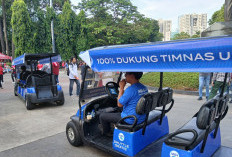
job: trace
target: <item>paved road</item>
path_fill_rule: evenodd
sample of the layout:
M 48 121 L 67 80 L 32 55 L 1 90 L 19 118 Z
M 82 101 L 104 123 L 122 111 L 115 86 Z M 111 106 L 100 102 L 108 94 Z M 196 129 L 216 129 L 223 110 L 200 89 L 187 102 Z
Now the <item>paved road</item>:
M 109 154 L 87 146 L 83 146 L 79 148 L 72 147 L 68 142 L 65 136 L 65 128 L 66 124 L 69 120 L 69 117 L 74 114 L 78 108 L 77 101 L 78 103 L 78 97 L 74 96 L 68 96 L 68 79 L 65 73 L 61 72 L 60 79 L 60 83 L 64 90 L 66 102 L 64 106 L 56 106 L 53 104 L 45 104 L 31 111 L 27 111 L 23 101 L 13 95 L 13 86 L 9 75 L 4 76 L 5 82 L 3 85 L 4 89 L 0 89 L 0 157 L 40 157 L 52 156 L 61 157 L 65 156 L 69 157 L 76 156 L 74 157 L 97 156 L 109 156 Z M 175 101 L 175 105 L 171 112 L 168 113 L 170 128 L 171 132 L 176 130 L 189 120 L 199 109 L 203 102 L 204 101 L 198 102 L 196 96 L 178 95 L 174 95 Z M 228 115 L 221 123 L 222 139 L 222 144 L 225 146 L 232 147 L 232 109 L 230 109 Z

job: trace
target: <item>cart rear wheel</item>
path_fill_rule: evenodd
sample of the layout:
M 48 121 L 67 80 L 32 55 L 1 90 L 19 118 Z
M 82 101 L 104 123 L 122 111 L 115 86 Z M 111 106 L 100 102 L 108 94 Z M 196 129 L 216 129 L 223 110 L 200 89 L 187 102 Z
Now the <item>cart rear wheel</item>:
M 61 100 L 60 100 L 56 102 L 58 106 L 64 105 L 65 100 L 63 92 L 62 92 L 61 96 Z
M 56 102 L 58 106 L 64 105 L 64 96 L 61 100 Z
M 26 102 L 25 103 L 27 110 L 31 110 L 35 108 L 35 106 L 31 101 L 30 97 L 26 97 Z
M 80 133 L 73 122 L 71 121 L 67 123 L 66 130 L 66 135 L 68 140 L 71 145 L 75 146 L 79 146 L 83 144 L 80 134 Z
M 15 86 L 14 89 L 14 95 L 17 96 L 18 96 L 17 91 L 17 86 Z

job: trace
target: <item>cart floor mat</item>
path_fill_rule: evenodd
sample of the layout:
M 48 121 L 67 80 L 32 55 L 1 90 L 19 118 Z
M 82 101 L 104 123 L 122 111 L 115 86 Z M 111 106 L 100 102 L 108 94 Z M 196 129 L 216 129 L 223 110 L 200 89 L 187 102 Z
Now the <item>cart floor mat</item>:
M 98 136 L 92 139 L 92 141 L 98 144 L 101 144 L 110 148 L 112 148 L 112 145 L 113 137 L 101 136 L 103 135 L 99 136 Z

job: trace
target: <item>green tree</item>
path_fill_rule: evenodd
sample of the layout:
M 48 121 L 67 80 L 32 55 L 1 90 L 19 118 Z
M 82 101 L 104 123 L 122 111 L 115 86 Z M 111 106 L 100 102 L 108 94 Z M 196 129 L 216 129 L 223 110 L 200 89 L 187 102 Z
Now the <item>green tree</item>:
M 185 39 L 190 38 L 190 35 L 189 34 L 185 32 L 183 32 L 175 34 L 173 38 L 171 39 L 174 40 Z
M 5 0 L 2 0 L 2 11 L 3 23 L 4 35 L 6 46 L 7 55 L 10 55 L 9 46 L 9 44 L 7 32 L 7 22 L 6 13 L 6 9 Z
M 62 8 L 65 2 L 69 2 L 70 4 L 70 0 L 53 0 L 53 6 L 55 11 L 57 12 L 61 12 L 62 10 Z M 50 0 L 36 0 L 34 1 L 39 1 L 40 7 L 41 8 L 45 9 L 47 6 L 50 6 Z
M 197 31 L 196 34 L 195 34 L 190 38 L 200 38 L 201 34 L 201 32 L 199 31 Z
M 88 15 L 92 16 L 98 20 L 104 19 L 108 17 L 106 16 L 111 16 L 114 20 L 115 21 L 121 21 L 125 19 L 129 20 L 130 21 L 134 21 L 138 19 L 143 16 L 137 11 L 137 7 L 132 5 L 133 4 L 129 1 L 131 0 L 83 0 L 81 1 L 83 2 L 79 3 L 78 8 L 87 12 L 91 14 Z
M 62 13 L 59 16 L 59 33 L 57 37 L 57 45 L 58 51 L 64 59 L 67 59 L 74 55 L 77 56 L 77 43 L 76 45 L 77 38 L 78 32 L 77 34 L 78 29 L 76 23 L 76 18 L 77 18 L 75 13 L 71 8 L 71 6 L 69 2 L 65 2 Z
M 33 44 L 32 46 L 33 41 L 32 38 L 33 40 L 32 28 L 31 30 L 32 23 L 28 12 L 27 7 L 23 0 L 15 0 L 12 6 L 12 16 L 11 20 L 13 35 L 13 39 L 15 46 L 15 55 L 17 56 L 21 55 L 25 53 L 33 53 Z
M 90 48 L 88 40 L 89 36 L 88 38 L 88 31 L 87 20 L 85 12 L 82 9 L 79 14 L 78 14 L 76 19 L 77 29 L 78 38 L 77 39 L 77 54 L 78 54 L 82 51 L 86 50 Z
M 208 25 L 211 25 L 215 23 L 216 22 L 224 22 L 224 5 L 223 5 L 220 10 L 219 10 L 215 12 L 214 13 L 208 23 L 210 24 Z
M 49 14 L 50 14 L 49 11 L 45 12 L 44 10 L 40 9 L 38 9 L 37 14 L 37 21 L 35 23 L 35 31 L 33 39 L 34 44 L 34 49 L 35 53 L 46 53 L 51 52 L 51 26 L 50 21 L 51 23 L 51 18 Z
M 88 25 L 88 42 L 91 48 L 94 47 L 106 45 L 125 44 L 154 41 L 161 40 L 162 36 L 159 32 L 159 27 L 157 21 L 152 19 L 146 18 L 141 14 L 137 11 L 137 7 L 133 6 L 130 0 L 84 0 L 77 6 L 85 11 L 89 14 Z

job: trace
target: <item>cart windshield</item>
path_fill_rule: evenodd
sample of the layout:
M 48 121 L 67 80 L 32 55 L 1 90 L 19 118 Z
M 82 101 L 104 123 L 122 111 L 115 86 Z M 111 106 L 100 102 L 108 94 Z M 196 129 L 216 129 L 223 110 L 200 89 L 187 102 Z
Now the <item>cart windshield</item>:
M 113 82 L 117 83 L 120 75 L 120 72 L 94 72 L 92 69 L 88 68 L 87 70 L 86 68 L 86 73 L 85 80 L 84 77 L 84 72 L 82 72 L 82 80 L 84 80 L 84 84 L 83 87 L 83 92 L 82 99 L 89 99 L 94 97 L 98 97 L 107 95 L 107 94 L 105 90 L 105 85 L 109 82 Z

